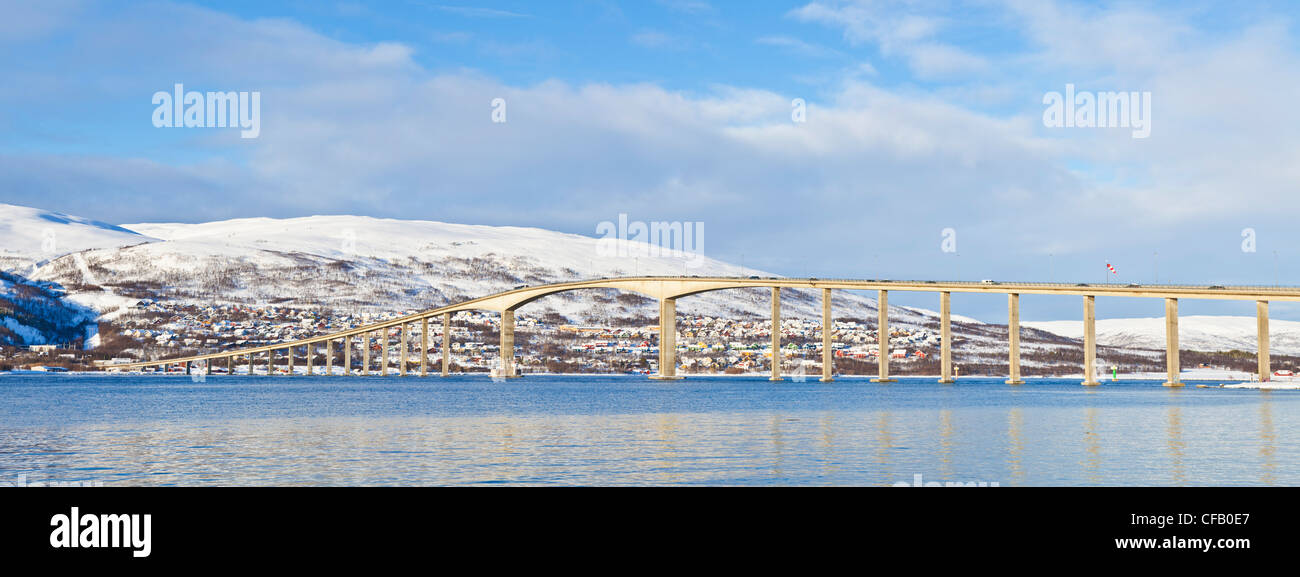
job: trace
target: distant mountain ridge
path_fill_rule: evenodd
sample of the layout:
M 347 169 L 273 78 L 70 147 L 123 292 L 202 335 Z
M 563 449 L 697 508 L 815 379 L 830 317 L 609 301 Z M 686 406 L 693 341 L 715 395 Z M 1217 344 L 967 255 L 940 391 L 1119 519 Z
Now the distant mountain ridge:
M 1257 331 L 1256 318 L 1248 316 L 1216 316 L 1188 315 L 1179 317 L 1179 344 L 1182 349 L 1206 351 L 1226 351 L 1231 350 L 1254 351 L 1257 345 Z M 1161 317 L 1146 318 L 1100 319 L 1096 321 L 1097 340 L 1100 345 L 1126 348 L 1165 349 L 1165 319 Z M 1270 319 L 1270 350 L 1277 354 L 1300 355 L 1300 322 Z M 1023 326 L 1042 330 L 1070 338 L 1083 339 L 1082 321 L 1064 321 L 1038 321 L 1022 322 Z
M 601 249 L 602 239 L 535 228 L 489 226 L 351 216 L 316 216 L 284 219 L 246 218 L 196 224 L 173 223 L 105 224 L 90 219 L 0 203 L 0 269 L 13 274 L 0 297 L 23 286 L 59 287 L 40 302 L 43 310 L 62 300 L 57 318 L 91 323 L 87 311 L 96 311 L 109 321 L 144 298 L 196 305 L 236 304 L 378 312 L 423 310 L 528 285 L 617 276 L 778 276 L 705 257 L 653 251 L 649 245 L 626 241 L 614 251 Z M 600 323 L 629 318 L 656 318 L 656 303 L 634 294 L 594 289 L 546 297 L 521 309 L 522 315 L 560 315 L 573 322 Z M 1182 317 L 1182 347 L 1211 351 L 1254 348 L 1254 318 L 1245 317 Z M 766 318 L 770 304 L 766 288 L 709 292 L 679 301 L 680 314 Z M 1163 319 L 1099 319 L 1099 343 L 1122 349 L 1163 349 Z M 816 291 L 783 290 L 782 311 L 785 317 L 820 318 L 820 297 Z M 839 290 L 834 303 L 836 318 L 875 319 L 875 299 Z M 1300 354 L 1300 322 L 1272 321 L 1272 349 L 1279 354 Z M 969 344 L 989 355 L 1002 347 L 992 325 L 976 330 L 977 320 L 954 317 L 954 323 L 965 323 Z M 52 332 L 19 323 L 11 313 L 9 333 L 30 344 L 79 333 L 65 325 Z M 899 329 L 934 325 L 936 313 L 920 308 L 893 306 L 890 319 Z M 1083 336 L 1081 321 L 1026 322 L 1022 325 L 1077 340 Z
M 116 226 L 30 208 L 0 205 L 0 219 L 10 224 L 6 234 L 27 237 L 36 229 L 57 238 L 60 251 L 44 254 L 39 243 L 13 243 L 10 268 L 36 283 L 48 283 L 65 288 L 70 305 L 97 310 L 109 321 L 144 298 L 190 304 L 235 304 L 322 308 L 370 312 L 422 310 L 528 285 L 603 277 L 642 275 L 777 276 L 696 255 L 660 251 L 643 243 L 624 241 L 611 252 L 607 240 L 534 228 L 488 226 L 350 216 L 316 216 L 284 219 L 248 218 L 196 224 L 145 223 Z M 639 295 L 595 289 L 547 297 L 520 310 L 523 315 L 557 314 L 577 323 L 657 316 L 657 304 Z M 770 306 L 766 289 L 710 292 L 680 301 L 680 313 L 716 316 L 765 316 Z M 783 292 L 783 316 L 817 318 L 821 312 L 818 292 L 794 290 Z M 837 317 L 874 318 L 875 299 L 849 293 L 836 294 Z M 894 307 L 898 325 L 921 324 L 933 319 L 924 312 Z

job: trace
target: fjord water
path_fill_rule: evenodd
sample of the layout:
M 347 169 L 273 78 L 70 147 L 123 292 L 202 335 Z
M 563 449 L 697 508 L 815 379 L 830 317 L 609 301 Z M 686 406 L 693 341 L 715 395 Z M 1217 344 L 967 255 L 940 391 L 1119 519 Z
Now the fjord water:
M 1169 389 L 1152 382 L 1119 382 L 1088 388 L 1073 380 L 1036 380 L 1014 387 L 993 379 L 963 379 L 953 386 L 907 377 L 894 384 L 873 384 L 862 378 L 774 382 L 761 378 L 693 378 L 672 382 L 651 381 L 642 376 L 532 376 L 500 383 L 483 376 L 381 378 L 208 376 L 202 383 L 183 376 L 0 375 L 0 483 L 100 483 L 112 485 L 457 485 L 468 484 L 627 485 L 883 485 L 939 481 L 1037 485 L 1300 485 L 1300 392 L 1186 388 Z

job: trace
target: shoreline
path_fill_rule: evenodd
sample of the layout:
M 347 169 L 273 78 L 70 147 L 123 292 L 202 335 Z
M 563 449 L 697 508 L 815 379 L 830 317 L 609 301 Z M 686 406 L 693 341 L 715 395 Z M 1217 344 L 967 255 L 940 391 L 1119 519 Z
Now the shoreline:
M 87 371 L 47 372 L 43 371 L 3 371 L 0 376 L 119 376 L 182 377 L 193 376 L 182 373 L 162 373 Z M 1216 374 L 1185 374 L 1181 382 L 1230 382 L 1234 384 L 1261 384 L 1251 380 L 1252 374 L 1246 373 L 1216 372 Z M 563 373 L 540 372 L 536 373 L 521 373 L 523 377 L 532 376 L 582 378 L 634 377 L 650 377 L 643 374 L 615 373 Z M 1120 381 L 1138 381 L 1165 382 L 1166 376 L 1162 373 L 1136 373 L 1132 374 L 1120 374 L 1117 379 L 1097 379 L 1100 385 Z M 678 374 L 684 378 L 770 378 L 768 371 L 737 374 L 711 373 L 705 374 Z M 1022 381 L 1065 380 L 1079 379 L 1081 383 L 1084 377 L 1080 374 L 1020 376 Z M 967 375 L 954 378 L 956 382 L 967 381 L 1008 380 L 1009 375 Z M 921 379 L 938 381 L 940 375 L 891 375 L 891 378 L 912 380 Z M 835 380 L 873 380 L 877 375 L 851 375 L 835 374 Z M 346 375 L 338 372 L 331 374 L 319 372 L 312 377 L 341 376 L 359 377 L 363 376 L 380 377 L 376 372 L 369 375 Z M 452 372 L 450 376 L 491 376 L 486 372 Z M 404 376 L 418 379 L 439 378 L 440 374 L 431 372 L 425 377 L 409 372 Z M 233 376 L 226 373 L 210 373 L 205 376 L 224 377 L 228 376 L 249 377 L 247 373 L 236 372 Z M 806 381 L 820 382 L 820 373 L 803 375 Z M 1265 385 L 1294 384 L 1300 389 L 1300 383 L 1291 383 L 1287 381 L 1271 381 Z M 782 375 L 784 381 L 795 381 L 796 375 Z M 306 372 L 295 372 L 294 377 L 306 377 Z M 396 372 L 390 372 L 386 377 L 400 377 Z M 1282 390 L 1287 387 L 1270 386 L 1265 388 Z M 290 377 L 286 374 L 276 374 L 271 377 Z M 253 374 L 258 377 L 267 377 L 267 374 Z

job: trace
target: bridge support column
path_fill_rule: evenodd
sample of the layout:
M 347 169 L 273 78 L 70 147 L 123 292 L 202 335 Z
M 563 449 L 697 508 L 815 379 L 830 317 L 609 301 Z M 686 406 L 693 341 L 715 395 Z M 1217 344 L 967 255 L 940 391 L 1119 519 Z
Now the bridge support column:
M 314 343 L 309 343 L 305 345 L 306 361 L 306 376 L 313 376 L 314 354 Z
M 363 334 L 361 343 L 363 350 L 363 354 L 361 370 L 361 376 L 369 376 L 371 365 L 371 333 L 368 332 Z
M 248 375 L 251 376 L 255 375 L 253 360 L 253 355 L 251 352 L 246 355 L 246 358 L 248 366 Z
M 1009 314 L 1008 329 L 1009 351 L 1009 378 L 1005 384 L 1019 385 L 1025 382 L 1021 379 L 1020 362 L 1020 330 L 1019 293 L 1008 293 L 1008 300 Z
M 385 327 L 379 330 L 381 348 L 380 361 L 380 376 L 387 376 L 389 367 L 389 355 L 390 327 Z
M 230 356 L 226 357 L 227 363 L 227 376 L 234 376 L 234 355 Z
M 822 356 L 822 375 L 821 382 L 833 382 L 833 361 L 832 340 L 834 328 L 834 323 L 832 313 L 832 289 L 827 288 L 822 290 L 822 343 L 823 347 Z
M 1170 387 L 1182 387 L 1183 385 L 1180 380 L 1179 343 L 1178 324 L 1178 298 L 1166 298 L 1166 334 L 1167 348 L 1166 352 L 1167 372 L 1167 381 L 1163 386 Z
M 676 380 L 681 378 L 676 375 L 676 361 L 675 357 L 676 337 L 676 318 L 675 299 L 666 298 L 660 300 L 659 322 L 660 320 L 658 374 L 651 376 L 650 379 L 661 380 Z
M 514 360 L 515 328 L 515 310 L 506 310 L 501 313 L 500 349 L 501 373 L 502 378 L 515 378 L 519 376 L 515 372 Z
M 333 340 L 328 339 L 323 342 L 325 346 L 325 376 L 333 376 L 334 347 Z
M 1257 306 L 1258 372 L 1261 383 L 1271 381 L 1271 374 L 1269 350 L 1270 342 L 1269 319 L 1269 301 L 1257 301 Z
M 288 363 L 287 376 L 294 376 L 295 354 L 294 347 L 291 346 L 286 349 L 287 351 Z
M 342 371 L 345 376 L 351 376 L 351 346 L 352 336 L 343 337 L 343 348 Z
M 939 382 L 945 384 L 954 383 L 952 365 L 952 337 L 950 317 L 951 302 L 951 292 L 944 291 L 940 293 L 941 339 L 941 376 Z
M 1085 386 L 1096 386 L 1100 384 L 1095 377 L 1096 353 L 1095 308 L 1095 296 L 1087 294 L 1084 298 L 1084 311 L 1083 315 L 1084 335 L 1084 380 L 1081 384 Z
M 408 365 L 409 343 L 408 332 L 409 334 L 409 323 L 403 323 L 401 327 L 401 351 L 399 357 L 401 365 L 398 372 L 399 376 L 406 376 Z
M 449 376 L 449 370 L 450 364 L 449 360 L 451 333 L 451 313 L 444 313 L 443 318 L 443 328 L 441 358 L 441 376 L 445 377 Z
M 781 347 L 780 294 L 781 290 L 780 287 L 771 287 L 771 374 L 770 381 L 782 381 L 781 372 Z
M 878 290 L 878 297 L 878 377 L 870 381 L 877 383 L 892 383 L 897 381 L 889 376 L 890 335 L 888 311 L 888 290 Z
M 420 365 L 420 377 L 427 377 L 428 346 L 428 318 L 426 317 L 421 319 L 421 342 Z

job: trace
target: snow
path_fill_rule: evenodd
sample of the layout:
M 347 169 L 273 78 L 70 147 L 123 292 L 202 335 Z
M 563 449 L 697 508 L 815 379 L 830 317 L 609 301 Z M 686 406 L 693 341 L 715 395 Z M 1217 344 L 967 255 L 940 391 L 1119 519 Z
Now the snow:
M 0 324 L 14 333 L 20 339 L 22 343 L 30 345 L 37 344 L 46 344 L 46 339 L 45 335 L 36 329 L 20 323 L 12 317 L 5 316 L 0 318 Z
M 539 229 L 333 215 L 284 219 L 248 218 L 197 224 L 143 223 L 117 226 L 37 209 L 0 204 L 0 268 L 69 288 L 68 301 L 98 311 L 104 320 L 113 320 L 145 295 L 190 304 L 242 304 L 332 308 L 372 312 L 421 310 L 504 291 L 516 286 L 620 276 L 778 276 L 702 256 L 658 251 L 650 245 Z M 598 322 L 618 317 L 657 315 L 654 302 L 612 298 L 618 293 L 609 292 L 603 300 L 591 294 L 567 293 L 538 300 L 520 311 L 527 315 L 557 312 L 577 322 Z M 1188 316 L 1180 318 L 1180 337 L 1183 348 L 1211 351 L 1255 349 L 1255 318 Z M 767 317 L 770 305 L 767 289 L 743 289 L 712 292 L 681 299 L 677 308 L 682 315 Z M 1164 349 L 1164 318 L 1104 319 L 1097 322 L 1099 344 L 1130 349 Z M 782 292 L 783 317 L 814 319 L 821 317 L 818 291 L 787 290 Z M 973 325 L 968 347 L 975 352 L 1000 352 L 1005 345 L 993 326 L 972 318 L 954 315 L 952 320 Z M 846 290 L 835 299 L 836 318 L 875 318 L 875 300 Z M 1300 322 L 1273 320 L 1271 347 L 1278 354 L 1300 354 Z M 891 322 L 904 329 L 934 322 L 937 312 L 921 308 L 891 306 Z M 1082 321 L 1022 322 L 1026 326 L 1077 339 L 1082 338 Z M 10 327 L 21 336 L 30 327 Z
M 34 264 L 68 254 L 96 248 L 114 248 L 153 241 L 154 239 L 124 228 L 80 217 L 32 208 L 0 203 L 0 264 L 0 269 L 27 272 Z
M 1192 316 L 1179 316 L 1179 348 L 1202 351 L 1255 350 L 1257 343 L 1257 324 L 1254 316 Z M 1148 318 L 1102 319 L 1096 321 L 1097 338 L 1100 345 L 1130 348 L 1163 349 L 1165 345 L 1165 319 L 1161 317 Z M 1300 354 L 1300 321 L 1270 320 L 1270 350 L 1278 354 L 1293 355 Z M 1081 320 L 1022 322 L 1022 326 L 1038 329 L 1070 338 L 1081 339 L 1083 335 L 1083 324 Z
M 420 309 L 508 290 L 518 285 L 625 276 L 777 276 L 702 256 L 664 251 L 643 243 L 608 240 L 535 228 L 488 226 L 350 216 L 316 216 L 286 219 L 250 218 L 198 224 L 168 223 L 127 224 L 123 227 L 162 241 L 120 250 L 95 251 L 86 256 L 98 269 L 107 269 L 119 278 L 163 282 L 189 293 L 212 292 L 198 282 L 186 285 L 185 277 L 198 279 L 216 274 L 240 276 L 245 269 L 255 269 L 260 279 L 277 278 L 276 283 L 250 282 L 220 291 L 220 298 L 256 304 L 285 296 L 299 296 L 298 304 L 316 303 L 346 308 L 369 302 L 390 309 Z M 716 316 L 741 313 L 765 316 L 769 299 L 765 290 L 738 290 L 704 294 L 679 301 L 679 312 Z M 557 312 L 571 318 L 594 318 L 655 313 L 655 306 L 599 305 L 589 298 L 571 294 L 546 298 L 525 308 L 524 313 Z M 818 318 L 820 301 L 814 291 L 785 291 L 782 312 L 789 317 Z M 837 314 L 868 318 L 875 313 L 874 299 L 847 294 L 836 301 Z M 320 277 L 294 281 L 281 278 L 305 275 L 306 271 L 345 264 L 334 292 L 322 291 Z M 48 271 L 40 278 L 65 279 L 72 273 Z M 900 325 L 921 315 L 901 310 Z
M 922 308 L 906 306 L 891 306 L 889 310 L 900 309 L 907 310 L 922 316 L 937 318 L 940 316 L 940 312 Z M 987 323 L 974 318 L 950 313 L 949 317 L 951 321 L 961 323 L 982 325 Z
M 1225 385 L 1222 388 L 1235 389 L 1281 390 L 1300 390 L 1300 383 L 1284 382 L 1245 382 L 1233 384 Z

